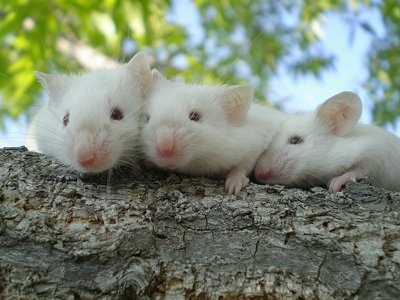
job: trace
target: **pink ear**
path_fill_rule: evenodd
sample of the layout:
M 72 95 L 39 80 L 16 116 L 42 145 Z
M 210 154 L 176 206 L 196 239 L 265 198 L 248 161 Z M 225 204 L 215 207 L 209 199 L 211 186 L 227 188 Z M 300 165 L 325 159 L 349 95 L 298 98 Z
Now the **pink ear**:
M 361 115 L 362 111 L 362 104 L 360 98 L 354 93 L 345 91 L 331 97 L 318 107 L 316 113 L 316 117 L 320 124 L 324 126 L 328 129 L 331 134 L 335 135 L 342 136 L 348 133 L 357 123 Z
M 59 102 L 62 97 L 67 89 L 68 89 L 70 83 L 70 79 L 68 76 L 55 74 L 54 75 L 43 73 L 39 71 L 35 71 L 35 76 L 40 80 L 42 84 L 47 90 L 49 94 L 49 103 L 55 103 Z
M 147 96 L 150 92 L 152 81 L 152 75 L 148 59 L 144 52 L 138 52 L 126 65 L 129 71 L 133 76 L 133 80 L 135 84 L 138 88 L 142 96 Z
M 236 126 L 240 126 L 245 122 L 247 115 L 249 109 L 252 101 L 253 94 L 253 90 L 249 86 L 239 85 L 233 86 L 225 86 L 221 88 L 222 92 L 219 94 L 221 103 L 227 119 L 229 123 Z

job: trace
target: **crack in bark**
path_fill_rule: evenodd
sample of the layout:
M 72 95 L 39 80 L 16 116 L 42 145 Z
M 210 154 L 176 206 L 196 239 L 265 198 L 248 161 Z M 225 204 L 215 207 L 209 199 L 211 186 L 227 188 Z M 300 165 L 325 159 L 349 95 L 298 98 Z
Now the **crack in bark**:
M 324 256 L 318 267 L 318 269 L 316 279 L 317 282 L 321 281 L 320 277 L 320 273 L 322 268 L 325 263 L 327 256 L 329 252 L 329 249 L 324 255 Z
M 256 260 L 256 256 L 258 251 L 259 244 L 261 239 L 259 239 L 261 238 L 257 239 L 255 246 L 255 249 L 253 253 L 253 260 Z

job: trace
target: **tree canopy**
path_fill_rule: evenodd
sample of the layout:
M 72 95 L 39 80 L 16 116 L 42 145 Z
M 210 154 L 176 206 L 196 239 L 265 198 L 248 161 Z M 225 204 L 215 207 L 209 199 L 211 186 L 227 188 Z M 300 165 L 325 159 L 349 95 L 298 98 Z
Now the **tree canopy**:
M 400 9 L 396 0 L 381 1 L 365 0 L 323 0 L 319 1 L 227 0 L 215 1 L 193 0 L 194 9 L 193 16 L 199 18 L 200 25 L 195 35 L 186 26 L 171 20 L 171 12 L 182 2 L 165 0 L 113 0 L 97 1 L 79 0 L 65 1 L 59 0 L 49 1 L 39 0 L 33 1 L 15 0 L 2 3 L 0 10 L 0 38 L 2 46 L 0 50 L 0 125 L 4 126 L 5 117 L 15 118 L 24 113 L 37 99 L 41 87 L 34 78 L 34 70 L 71 73 L 116 61 L 122 62 L 127 60 L 139 50 L 144 50 L 152 57 L 152 67 L 156 67 L 168 77 L 179 76 L 188 81 L 213 83 L 218 84 L 227 83 L 250 82 L 259 98 L 269 99 L 269 83 L 282 65 L 293 75 L 312 74 L 317 77 L 325 70 L 335 66 L 335 56 L 322 46 L 321 38 L 317 29 L 326 14 L 337 13 L 347 20 L 350 29 L 359 28 L 369 33 L 373 38 L 373 44 L 369 50 L 369 77 L 364 84 L 374 102 L 373 116 L 377 123 L 394 122 L 400 109 L 400 76 L 398 71 L 400 63 L 399 53 L 400 43 Z M 373 23 L 358 17 L 360 10 L 376 9 L 381 13 L 386 29 L 385 36 L 376 36 Z

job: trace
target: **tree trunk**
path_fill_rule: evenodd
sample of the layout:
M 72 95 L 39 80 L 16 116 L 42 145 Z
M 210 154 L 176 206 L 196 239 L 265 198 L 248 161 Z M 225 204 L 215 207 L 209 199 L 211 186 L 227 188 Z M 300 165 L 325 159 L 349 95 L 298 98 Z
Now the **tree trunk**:
M 400 297 L 400 194 L 373 187 L 364 182 L 349 184 L 343 192 L 334 194 L 318 187 L 306 190 L 251 184 L 237 197 L 224 195 L 222 180 L 186 177 L 182 175 L 145 172 L 135 174 L 129 171 L 123 176 L 113 176 L 111 183 L 107 181 L 107 175 L 83 177 L 45 156 L 22 150 L 0 150 L 0 298 L 9 299 L 23 298 L 94 299 L 332 299 L 392 299 Z

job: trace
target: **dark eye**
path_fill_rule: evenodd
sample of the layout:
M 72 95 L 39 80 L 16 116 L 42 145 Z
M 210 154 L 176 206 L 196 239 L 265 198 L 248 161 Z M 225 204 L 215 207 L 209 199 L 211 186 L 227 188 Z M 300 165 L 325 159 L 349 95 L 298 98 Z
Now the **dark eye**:
M 189 114 L 189 119 L 196 122 L 200 121 L 201 117 L 200 113 L 196 111 L 191 111 Z
M 289 138 L 288 143 L 291 144 L 298 144 L 303 143 L 303 139 L 301 137 L 297 136 L 293 136 Z
M 67 126 L 69 123 L 69 115 L 70 115 L 68 111 L 64 116 L 63 118 L 63 122 L 64 126 Z
M 148 114 L 146 114 L 145 117 L 145 122 L 148 123 L 150 119 L 150 115 Z
M 123 114 L 120 109 L 116 108 L 113 108 L 111 112 L 110 118 L 113 120 L 117 120 L 118 121 L 123 119 Z

